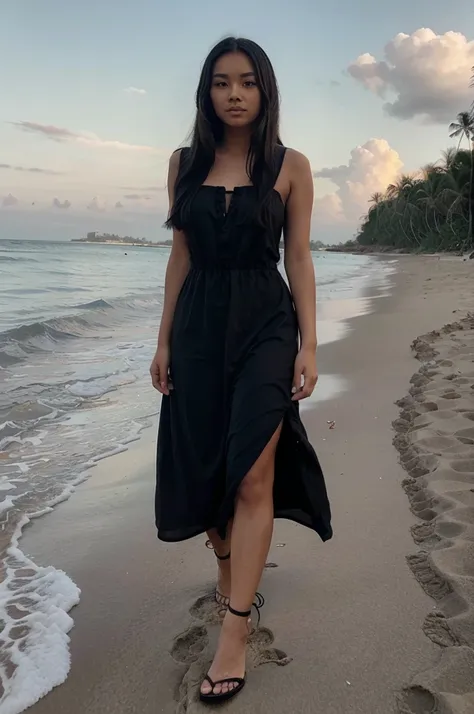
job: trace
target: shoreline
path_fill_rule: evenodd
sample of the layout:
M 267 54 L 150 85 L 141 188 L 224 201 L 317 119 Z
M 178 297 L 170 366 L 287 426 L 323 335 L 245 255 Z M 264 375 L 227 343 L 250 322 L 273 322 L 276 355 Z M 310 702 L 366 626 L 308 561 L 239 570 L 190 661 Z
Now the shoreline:
M 171 247 L 171 244 L 163 243 L 127 243 L 119 241 L 90 241 L 78 239 L 71 239 L 70 243 L 71 242 L 76 244 L 97 245 L 114 245 L 124 247 L 154 247 L 152 248 L 161 247 Z
M 53 498 L 35 506 L 34 513 L 23 516 L 16 525 L 9 519 L 7 511 L 3 520 L 15 531 L 12 541 L 7 533 L 5 565 L 8 575 L 0 586 L 0 617 L 8 623 L 3 635 L 7 642 L 3 648 L 6 667 L 15 668 L 15 679 L 10 683 L 7 675 L 3 683 L 4 689 L 0 691 L 0 709 L 6 692 L 15 714 L 57 685 L 62 684 L 69 671 L 69 633 L 74 625 L 74 619 L 67 613 L 80 602 L 81 590 L 69 576 L 68 563 L 60 570 L 48 564 L 55 561 L 46 554 L 39 562 L 45 565 L 37 565 L 18 546 L 24 526 L 32 528 L 44 522 L 36 520 L 41 516 L 51 513 L 56 505 L 68 500 L 76 491 L 78 486 L 91 478 L 95 472 L 91 468 L 100 459 L 108 460 L 113 454 L 126 451 L 130 442 L 140 438 L 138 432 L 131 439 L 129 434 L 112 448 L 105 446 L 106 450 L 90 457 L 74 480 L 69 482 L 63 491 L 56 489 Z M 342 296 L 335 300 L 328 293 L 327 302 L 333 308 L 337 306 L 336 314 L 320 322 L 320 342 L 338 341 L 346 331 L 345 319 L 367 310 L 364 285 L 381 282 L 378 277 L 379 265 L 378 260 L 365 261 L 370 268 L 358 276 L 346 277 L 342 294 L 354 296 L 349 298 Z M 23 596 L 28 599 L 30 592 L 41 599 L 24 613 L 25 627 L 21 641 L 23 649 L 19 650 L 14 642 L 17 628 L 9 614 L 17 599 Z M 328 400 L 344 388 L 337 375 L 326 375 L 318 391 L 318 401 Z M 34 691 L 29 692 L 23 685 L 32 662 L 38 676 Z M 54 641 L 47 643 L 41 637 L 41 631 L 55 630 Z M 387 283 L 387 273 L 392 271 L 389 266 L 382 271 L 384 289 Z M 311 409 L 314 403 L 308 399 L 303 407 Z M 36 640 L 36 655 L 32 656 L 31 647 Z M 56 673 L 51 672 L 52 661 L 56 662 Z M 42 584 L 47 578 L 47 588 Z M 14 583 L 14 588 L 10 589 L 10 583 Z M 105 434 L 107 424 L 103 424 Z M 7 497 L 5 504 L 10 504 Z M 59 442 L 57 448 L 62 449 Z M 26 624 L 29 619 L 31 626 Z M 137 453 L 142 453 L 137 447 Z
M 451 258 L 465 261 L 470 259 L 474 259 L 474 252 L 469 250 L 461 254 L 456 251 L 437 251 L 433 252 L 425 251 L 408 251 L 402 248 L 397 248 L 379 245 L 350 245 L 342 244 L 340 245 L 328 246 L 323 249 L 323 252 L 338 254 L 361 255 L 380 257 L 405 257 L 409 256 L 415 258 Z
M 405 566 L 404 556 L 410 549 L 409 528 L 414 523 L 400 485 L 400 470 L 391 443 L 390 421 L 397 415 L 393 402 L 403 394 L 415 367 L 407 345 L 421 332 L 439 325 L 439 317 L 449 312 L 445 291 L 439 291 L 429 309 L 417 286 L 420 276 L 419 261 L 414 269 L 412 261 L 401 261 L 392 296 L 374 299 L 375 312 L 348 319 L 347 337 L 320 347 L 320 370 L 348 378 L 348 390 L 317 408 L 304 411 L 304 419 L 327 474 L 338 525 L 335 546 L 315 544 L 314 534 L 292 524 L 277 521 L 270 560 L 276 560 L 280 568 L 265 573 L 263 592 L 276 580 L 264 619 L 273 628 L 265 633 L 267 650 L 273 636 L 297 665 L 280 671 L 281 685 L 273 668 L 261 667 L 263 641 L 252 644 L 252 685 L 241 700 L 241 712 L 261 709 L 267 687 L 271 687 L 282 709 L 270 702 L 268 711 L 289 711 L 306 695 L 314 704 L 314 693 L 307 688 L 308 673 L 316 663 L 325 673 L 318 672 L 318 702 L 327 710 L 337 700 L 342 712 L 357 711 L 350 702 L 367 702 L 367 685 L 372 687 L 373 708 L 367 705 L 365 711 L 388 711 L 387 693 L 392 692 L 393 682 L 386 679 L 392 669 L 398 690 L 413 675 L 421 656 L 427 663 L 435 650 L 422 633 L 420 624 L 430 605 Z M 36 714 L 51 711 L 105 712 L 105 696 L 148 714 L 159 700 L 165 713 L 177 711 L 173 685 L 181 682 L 184 699 L 204 661 L 199 657 L 186 674 L 190 659 L 205 644 L 210 601 L 202 596 L 204 585 L 211 587 L 215 567 L 199 539 L 179 548 L 157 544 L 148 511 L 152 495 L 154 430 L 148 430 L 129 451 L 100 463 L 72 498 L 47 518 L 26 529 L 21 546 L 39 562 L 51 562 L 67 571 L 83 589 L 83 601 L 72 614 L 77 624 L 71 634 L 72 669 L 68 680 L 31 709 Z M 388 592 L 385 604 L 365 588 L 343 546 L 357 552 L 362 573 L 375 586 L 370 547 L 359 532 L 361 524 L 352 510 L 356 502 L 371 525 L 393 520 L 393 514 L 372 513 L 360 495 L 372 498 L 373 476 L 363 466 L 377 431 L 377 460 L 370 454 L 373 468 L 386 457 L 395 476 L 388 493 L 377 496 L 396 510 L 397 552 L 386 551 L 385 556 L 395 557 L 395 572 L 403 585 L 394 584 L 376 544 L 377 561 L 384 576 L 382 583 L 393 585 L 406 610 L 392 632 L 385 619 L 401 607 Z M 382 633 L 404 650 L 407 631 L 412 641 L 401 663 L 393 652 L 377 686 L 363 675 L 368 658 L 355 655 L 367 630 L 382 647 Z M 394 351 L 403 355 L 403 365 L 395 380 L 388 365 L 377 359 L 368 366 L 368 342 L 375 337 L 381 348 L 381 330 L 393 341 L 393 323 L 387 333 L 387 316 L 401 320 L 400 307 L 407 304 L 407 285 L 416 296 L 417 310 L 406 316 L 407 325 L 399 325 L 397 344 L 384 352 L 387 363 Z M 349 462 L 360 472 L 362 494 L 336 474 L 350 471 Z M 349 575 L 358 583 L 352 599 L 349 592 L 331 591 Z M 348 664 L 348 652 L 357 671 L 347 675 L 350 686 L 340 679 L 342 663 Z M 389 387 L 376 383 L 384 397 L 372 392 L 379 371 L 389 374 Z M 368 610 L 381 609 L 380 635 Z M 367 427 L 360 412 L 378 411 Z M 332 656 L 321 662 L 320 638 Z M 286 583 L 288 573 L 298 576 L 296 588 Z M 338 609 L 343 625 L 343 633 L 335 632 Z M 429 261 L 424 279 L 430 281 L 434 263 Z M 329 622 L 321 623 L 318 612 L 328 610 Z M 328 418 L 336 418 L 336 430 L 328 431 Z M 346 616 L 358 614 L 360 629 Z M 381 541 L 388 547 L 394 543 L 385 534 Z M 276 550 L 275 542 L 285 541 L 288 547 Z M 191 686 L 189 712 L 195 711 Z M 184 622 L 192 628 L 180 638 Z M 94 651 L 97 669 L 89 660 Z

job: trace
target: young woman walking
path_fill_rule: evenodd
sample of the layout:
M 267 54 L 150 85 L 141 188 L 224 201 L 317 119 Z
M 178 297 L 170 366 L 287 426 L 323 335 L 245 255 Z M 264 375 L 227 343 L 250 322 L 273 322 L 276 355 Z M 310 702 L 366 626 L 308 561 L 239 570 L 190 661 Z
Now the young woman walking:
M 314 187 L 309 162 L 303 155 L 282 145 L 279 134 L 279 96 L 274 70 L 265 52 L 251 40 L 227 38 L 214 47 L 204 64 L 196 95 L 197 112 L 191 146 L 175 152 L 170 161 L 168 185 L 170 204 L 168 226 L 173 229 L 173 244 L 166 274 L 165 297 L 157 350 L 150 369 L 153 385 L 163 395 L 158 440 L 156 506 L 158 537 L 165 541 L 181 541 L 206 532 L 218 559 L 217 601 L 226 608 L 216 654 L 200 691 L 201 699 L 212 704 L 235 696 L 245 684 L 245 660 L 249 616 L 270 546 L 274 517 L 291 519 L 316 531 L 324 542 L 331 537 L 330 508 L 320 465 L 299 417 L 298 401 L 311 395 L 317 380 L 316 353 L 315 281 L 309 241 Z M 284 261 L 290 290 L 277 269 L 282 231 L 284 235 Z

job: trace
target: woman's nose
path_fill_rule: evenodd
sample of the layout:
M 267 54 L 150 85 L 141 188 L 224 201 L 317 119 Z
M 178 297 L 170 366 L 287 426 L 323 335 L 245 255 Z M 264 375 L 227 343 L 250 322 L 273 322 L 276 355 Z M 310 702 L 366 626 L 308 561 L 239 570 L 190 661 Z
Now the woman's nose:
M 230 98 L 233 100 L 240 100 L 241 98 L 240 85 L 237 83 L 233 83 L 235 84 L 230 85 Z

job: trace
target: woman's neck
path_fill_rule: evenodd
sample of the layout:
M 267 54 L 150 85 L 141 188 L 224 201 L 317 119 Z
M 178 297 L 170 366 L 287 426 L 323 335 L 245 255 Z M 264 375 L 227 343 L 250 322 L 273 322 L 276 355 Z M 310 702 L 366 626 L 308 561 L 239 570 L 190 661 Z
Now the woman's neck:
M 221 147 L 220 146 L 221 151 L 227 155 L 247 155 L 250 147 L 251 132 L 246 128 L 237 129 L 227 128 Z

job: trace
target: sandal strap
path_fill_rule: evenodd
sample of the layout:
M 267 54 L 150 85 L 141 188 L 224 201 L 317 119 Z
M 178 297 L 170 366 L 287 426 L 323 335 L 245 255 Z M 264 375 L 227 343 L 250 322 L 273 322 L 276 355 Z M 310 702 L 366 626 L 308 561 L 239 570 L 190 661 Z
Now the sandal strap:
M 264 606 L 265 602 L 264 596 L 260 594 L 262 593 L 257 592 L 256 594 L 255 601 L 253 605 L 257 613 L 257 629 L 260 625 L 261 615 L 260 611 L 263 606 Z
M 228 611 L 232 614 L 238 617 L 246 618 L 250 616 L 251 614 L 251 610 L 245 611 L 241 611 L 235 610 L 229 603 L 228 607 Z
M 255 609 L 257 613 L 257 627 L 259 626 L 261 617 L 260 610 L 265 605 L 265 600 L 261 593 L 257 592 L 255 597 L 255 601 L 252 605 Z M 228 610 L 234 615 L 240 617 L 249 617 L 251 614 L 251 609 L 244 612 L 235 610 L 229 603 Z
M 208 549 L 214 550 L 215 555 L 217 559 L 222 561 L 230 559 L 231 555 L 230 551 L 227 555 L 222 556 L 218 555 L 213 546 L 211 541 L 207 540 L 205 544 Z
M 215 554 L 215 555 L 218 560 L 223 561 L 230 559 L 231 555 L 230 551 L 228 554 L 227 554 L 223 556 L 218 555 L 216 551 Z
M 203 679 L 211 685 L 213 689 L 218 685 L 237 683 L 235 684 L 241 684 L 245 681 L 244 678 L 236 677 L 232 677 L 219 680 L 214 682 L 208 675 Z

